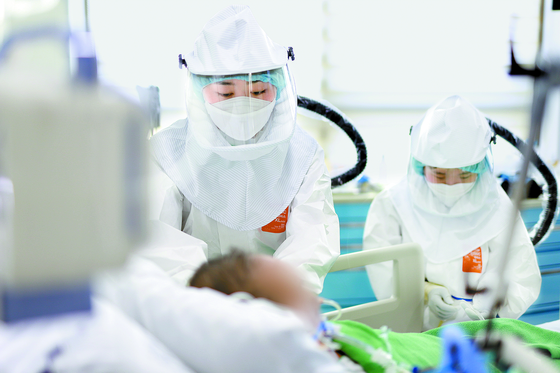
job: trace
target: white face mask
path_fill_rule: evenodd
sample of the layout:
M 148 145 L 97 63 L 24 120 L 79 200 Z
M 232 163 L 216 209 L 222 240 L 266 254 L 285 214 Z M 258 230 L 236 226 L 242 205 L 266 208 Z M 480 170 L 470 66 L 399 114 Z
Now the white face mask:
M 441 183 L 432 183 L 427 181 L 428 186 L 437 198 L 448 207 L 452 207 L 459 199 L 471 190 L 474 186 L 475 182 L 467 183 L 459 183 L 452 185 Z
M 265 125 L 268 121 L 277 100 L 269 101 L 243 96 L 217 102 L 213 104 L 205 103 L 206 109 L 211 119 L 218 128 L 231 138 L 242 141 L 246 141 L 254 137 Z

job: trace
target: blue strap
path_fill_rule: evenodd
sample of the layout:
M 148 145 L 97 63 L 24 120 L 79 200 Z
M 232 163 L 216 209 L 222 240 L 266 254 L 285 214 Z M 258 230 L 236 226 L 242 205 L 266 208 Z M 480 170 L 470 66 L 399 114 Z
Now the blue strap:
M 456 297 L 452 295 L 451 296 L 452 298 L 456 300 L 463 300 L 468 302 L 472 302 L 473 300 L 471 299 Z

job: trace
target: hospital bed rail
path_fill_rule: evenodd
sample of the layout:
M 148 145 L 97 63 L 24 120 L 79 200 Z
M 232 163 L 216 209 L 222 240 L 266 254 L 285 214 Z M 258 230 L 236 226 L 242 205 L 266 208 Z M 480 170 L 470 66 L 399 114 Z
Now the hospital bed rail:
M 424 259 L 421 247 L 415 243 L 408 243 L 393 246 L 380 248 L 341 255 L 334 264 L 329 272 L 334 272 L 387 261 L 394 261 L 393 272 L 393 294 L 391 298 L 362 304 L 341 309 L 340 320 L 351 320 L 363 323 L 373 328 L 379 328 L 387 325 L 392 331 L 401 332 L 421 332 L 423 323 L 424 301 Z M 333 311 L 323 314 L 330 318 L 335 317 L 338 311 Z

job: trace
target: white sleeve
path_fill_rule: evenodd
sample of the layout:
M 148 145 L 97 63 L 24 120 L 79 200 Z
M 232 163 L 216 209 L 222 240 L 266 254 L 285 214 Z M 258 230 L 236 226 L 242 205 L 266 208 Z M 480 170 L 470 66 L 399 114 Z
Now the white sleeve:
M 498 316 L 518 319 L 539 296 L 541 284 L 541 276 L 534 247 L 531 242 L 524 224 L 520 216 L 516 220 L 508 258 L 506 277 L 509 285 L 505 303 L 498 312 Z M 505 252 L 509 230 L 507 226 L 498 236 L 489 242 L 489 254 L 488 267 L 479 282 L 478 287 L 492 289 L 496 286 L 499 265 Z M 490 311 L 492 304 L 494 292 L 489 291 L 483 294 L 476 294 L 473 299 L 473 306 L 478 310 L 484 313 Z
M 173 181 L 153 162 L 149 162 L 149 190 L 150 194 L 149 203 L 149 214 L 148 218 L 151 220 L 159 220 L 163 209 L 167 201 L 167 191 L 174 186 Z
M 206 243 L 183 232 L 183 222 L 186 221 L 191 207 L 190 203 L 177 188 L 171 179 L 152 162 L 150 172 L 150 187 L 151 191 L 149 217 L 150 240 L 136 255 L 143 257 L 155 263 L 176 281 L 185 286 L 198 267 L 208 259 L 208 247 Z
M 372 250 L 377 248 L 391 246 L 403 243 L 401 221 L 394 207 L 389 195 L 388 189 L 374 198 L 367 215 L 364 231 L 363 242 L 363 250 Z M 393 292 L 393 262 L 389 261 L 366 266 L 366 268 L 371 285 L 375 295 L 378 300 L 389 298 Z
M 225 372 L 236 373 L 317 372 L 342 373 L 343 369 L 338 364 L 327 352 L 323 351 L 307 332 L 303 323 L 292 312 L 267 305 L 263 302 L 240 301 L 212 290 L 182 287 L 170 280 L 161 270 L 145 260 L 136 259 L 129 262 L 126 271 L 99 276 L 94 283 L 94 292 L 110 301 L 149 331 L 188 366 L 198 372 L 219 373 Z
M 208 255 L 207 244 L 203 241 L 187 234 L 161 221 L 149 221 L 150 234 L 150 238 L 148 243 L 141 249 L 134 253 L 135 256 L 142 257 L 151 261 L 157 265 L 176 281 L 182 285 L 186 285 L 198 267 L 207 260 Z
M 163 203 L 159 213 L 158 220 L 163 222 L 180 231 L 182 231 L 185 222 L 190 212 L 191 203 L 185 198 L 175 185 L 171 186 L 165 191 Z
M 183 223 L 189 215 L 191 206 L 190 202 L 186 200 L 174 183 L 156 164 L 150 162 L 150 175 L 149 179 L 150 191 L 149 220 L 159 220 L 181 231 L 183 227 Z
M 286 239 L 274 253 L 275 257 L 290 263 L 300 269 L 307 287 L 318 294 L 322 290 L 324 278 L 340 254 L 340 237 L 338 217 L 334 209 L 331 187 L 331 179 L 324 162 L 324 152 L 319 146 L 308 172 L 304 179 L 298 192 L 291 204 L 286 229 Z

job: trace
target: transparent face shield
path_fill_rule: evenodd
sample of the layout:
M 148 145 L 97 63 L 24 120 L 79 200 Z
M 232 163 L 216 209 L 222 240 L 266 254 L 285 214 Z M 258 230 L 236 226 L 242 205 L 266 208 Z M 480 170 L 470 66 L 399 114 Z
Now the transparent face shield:
M 446 206 L 451 207 L 463 196 L 471 190 L 474 186 L 478 176 L 477 174 L 457 168 L 441 168 L 426 166 L 424 169 L 424 176 L 428 186 L 431 190 Z
M 415 204 L 430 212 L 459 216 L 468 214 L 479 209 L 487 202 L 488 194 L 495 180 L 493 180 L 490 163 L 488 157 L 476 164 L 457 168 L 444 168 L 427 165 L 411 157 L 408 179 Z
M 293 82 L 287 66 L 277 69 L 246 74 L 226 75 L 198 75 L 188 72 L 187 81 L 187 110 L 189 122 L 198 139 L 205 141 L 207 146 L 233 146 L 280 141 L 290 137 L 294 128 L 297 108 L 297 99 Z

